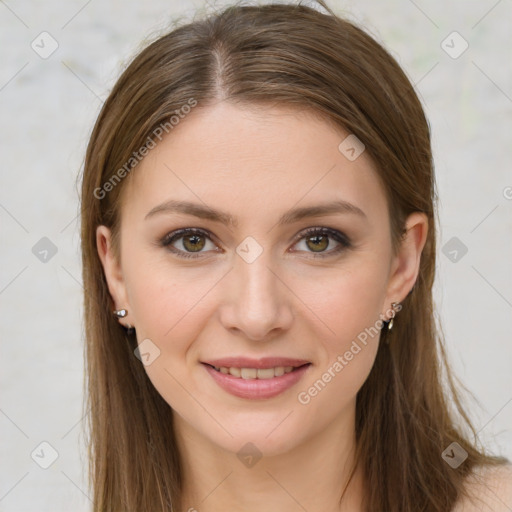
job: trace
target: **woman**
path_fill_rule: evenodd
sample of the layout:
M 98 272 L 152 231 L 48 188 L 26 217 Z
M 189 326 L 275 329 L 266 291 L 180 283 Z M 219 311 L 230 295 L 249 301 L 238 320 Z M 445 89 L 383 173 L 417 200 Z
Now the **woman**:
M 435 186 L 428 124 L 414 89 L 394 59 L 361 29 L 338 17 L 320 0 L 326 14 L 302 5 L 232 6 L 219 14 L 181 27 L 155 41 L 137 56 L 116 83 L 96 123 L 87 150 L 82 189 L 82 244 L 94 511 L 282 510 L 392 511 L 509 510 L 511 470 L 507 459 L 486 454 L 467 435 L 474 432 L 452 381 L 435 320 L 432 299 L 436 249 Z M 442 387 L 445 370 L 449 387 Z

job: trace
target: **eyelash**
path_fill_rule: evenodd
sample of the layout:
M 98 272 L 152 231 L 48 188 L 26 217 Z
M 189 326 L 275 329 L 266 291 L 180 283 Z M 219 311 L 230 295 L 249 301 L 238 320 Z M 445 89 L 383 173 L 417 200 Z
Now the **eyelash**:
M 342 251 L 351 247 L 351 242 L 345 234 L 334 229 L 322 227 L 323 228 L 314 227 L 307 229 L 299 234 L 294 241 L 294 245 L 303 239 L 315 236 L 328 235 L 340 244 L 337 248 L 324 253 L 311 253 L 311 258 L 325 258 L 339 254 Z M 204 230 L 196 228 L 184 228 L 168 234 L 160 241 L 160 244 L 179 257 L 188 259 L 201 258 L 199 251 L 195 254 L 177 249 L 171 246 L 172 243 L 188 235 L 199 235 L 207 237 L 211 240 L 212 237 L 210 233 Z

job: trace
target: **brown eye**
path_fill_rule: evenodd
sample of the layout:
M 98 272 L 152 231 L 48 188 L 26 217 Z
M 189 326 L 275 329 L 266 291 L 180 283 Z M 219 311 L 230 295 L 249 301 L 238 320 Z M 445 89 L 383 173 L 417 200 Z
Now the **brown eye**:
M 307 246 L 315 252 L 319 252 L 323 251 L 328 248 L 329 244 L 329 237 L 324 235 L 313 235 L 315 236 L 308 237 L 306 242 Z
M 183 246 L 188 250 L 192 252 L 196 252 L 201 250 L 205 246 L 204 237 L 203 235 L 192 234 L 188 236 L 183 237 Z
M 206 247 L 208 240 L 211 244 L 214 251 L 216 247 L 207 232 L 196 228 L 185 228 L 167 235 L 160 241 L 161 245 L 167 248 L 179 257 L 188 258 L 192 258 L 201 257 L 201 253 L 208 252 L 202 250 Z M 197 252 L 197 256 L 193 254 Z
M 299 242 L 303 242 L 306 247 L 306 253 L 310 253 L 312 257 L 327 257 L 335 255 L 343 251 L 343 250 L 351 247 L 351 243 L 347 236 L 336 230 L 329 228 L 310 228 L 299 235 Z M 330 250 L 326 250 L 333 245 L 332 240 L 334 240 L 337 246 Z
M 200 258 L 202 253 L 207 253 L 213 251 L 218 253 L 218 248 L 212 241 L 211 235 L 207 232 L 197 228 L 185 228 L 166 235 L 159 243 L 180 258 Z M 295 246 L 300 242 L 304 242 L 306 249 L 298 252 L 304 252 L 308 253 L 313 257 L 327 257 L 336 255 L 346 249 L 351 247 L 351 243 L 347 236 L 336 230 L 329 228 L 311 228 L 300 234 Z M 204 250 L 209 242 L 212 245 L 211 250 Z M 333 240 L 337 245 L 332 248 Z

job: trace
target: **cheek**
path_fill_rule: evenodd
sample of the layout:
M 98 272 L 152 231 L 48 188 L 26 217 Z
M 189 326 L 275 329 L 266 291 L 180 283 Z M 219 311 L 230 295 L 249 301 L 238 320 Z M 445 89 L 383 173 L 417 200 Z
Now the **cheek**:
M 145 368 L 146 372 L 152 383 L 167 403 L 179 414 L 190 412 L 190 398 L 182 386 L 190 387 L 190 373 L 197 364 L 197 358 L 194 352 L 194 343 L 199 337 L 206 321 L 211 315 L 211 298 L 215 293 L 215 285 L 222 276 L 221 272 L 208 272 L 204 269 L 184 268 L 172 263 L 166 258 L 139 255 L 133 253 L 125 259 L 128 299 L 133 312 L 137 338 L 139 344 L 149 339 L 152 353 L 157 354 Z
M 380 257 L 369 251 L 348 259 L 337 268 L 321 269 L 304 269 L 297 276 L 293 285 L 294 292 L 305 303 L 304 314 L 308 316 L 310 326 L 314 321 L 319 329 L 317 333 L 323 340 L 331 356 L 333 352 L 341 350 L 360 334 L 375 326 L 381 312 L 387 284 L 387 268 L 384 256 Z
M 315 285 L 316 294 L 311 298 L 314 304 L 314 310 L 335 334 L 329 331 L 329 335 L 322 338 L 322 355 L 320 363 L 313 374 L 301 386 L 296 395 L 298 406 L 303 413 L 317 420 L 319 430 L 330 423 L 344 410 L 349 410 L 372 369 L 378 349 L 381 329 L 380 314 L 386 287 L 386 267 L 381 263 L 384 259 L 362 257 L 357 264 L 352 265 L 337 273 L 333 273 L 321 283 Z
M 376 260 L 371 264 L 369 259 L 363 263 L 361 257 L 361 264 L 352 266 L 337 273 L 332 272 L 322 280 L 316 280 L 314 288 L 310 288 L 309 305 L 322 322 L 328 335 L 321 337 L 324 353 L 316 373 L 306 385 L 315 387 L 306 387 L 302 389 L 308 396 L 299 403 L 304 403 L 322 393 L 322 398 L 316 399 L 316 407 L 324 407 L 326 403 L 335 400 L 340 405 L 353 399 L 370 372 L 377 352 L 381 329 L 380 314 L 386 287 L 386 276 L 385 267 Z
M 189 344 L 194 338 L 193 333 L 198 329 L 198 320 L 205 315 L 205 307 L 207 303 L 207 297 L 206 293 L 214 287 L 219 278 L 215 273 L 207 273 L 204 269 L 180 268 L 167 262 L 155 262 L 149 265 L 147 260 L 143 266 L 143 271 L 137 269 L 136 265 L 131 266 L 127 261 L 129 278 L 127 287 L 129 301 L 134 313 L 138 336 L 153 339 L 157 342 L 166 345 L 166 349 L 179 350 L 180 344 L 179 339 L 188 340 Z

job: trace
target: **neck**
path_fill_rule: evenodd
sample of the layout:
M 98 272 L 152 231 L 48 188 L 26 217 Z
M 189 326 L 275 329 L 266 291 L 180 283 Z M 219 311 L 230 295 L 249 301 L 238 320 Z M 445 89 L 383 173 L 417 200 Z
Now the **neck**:
M 207 439 L 176 415 L 174 421 L 183 469 L 183 482 L 181 511 L 215 512 L 221 510 L 243 510 L 247 512 L 266 510 L 276 510 L 288 512 L 321 510 L 325 512 L 357 512 L 361 511 L 362 479 L 360 467 L 355 468 L 355 401 L 342 417 L 336 418 L 329 424 L 303 441 L 278 455 L 264 456 L 252 465 L 244 465 L 236 454 L 223 448 Z

